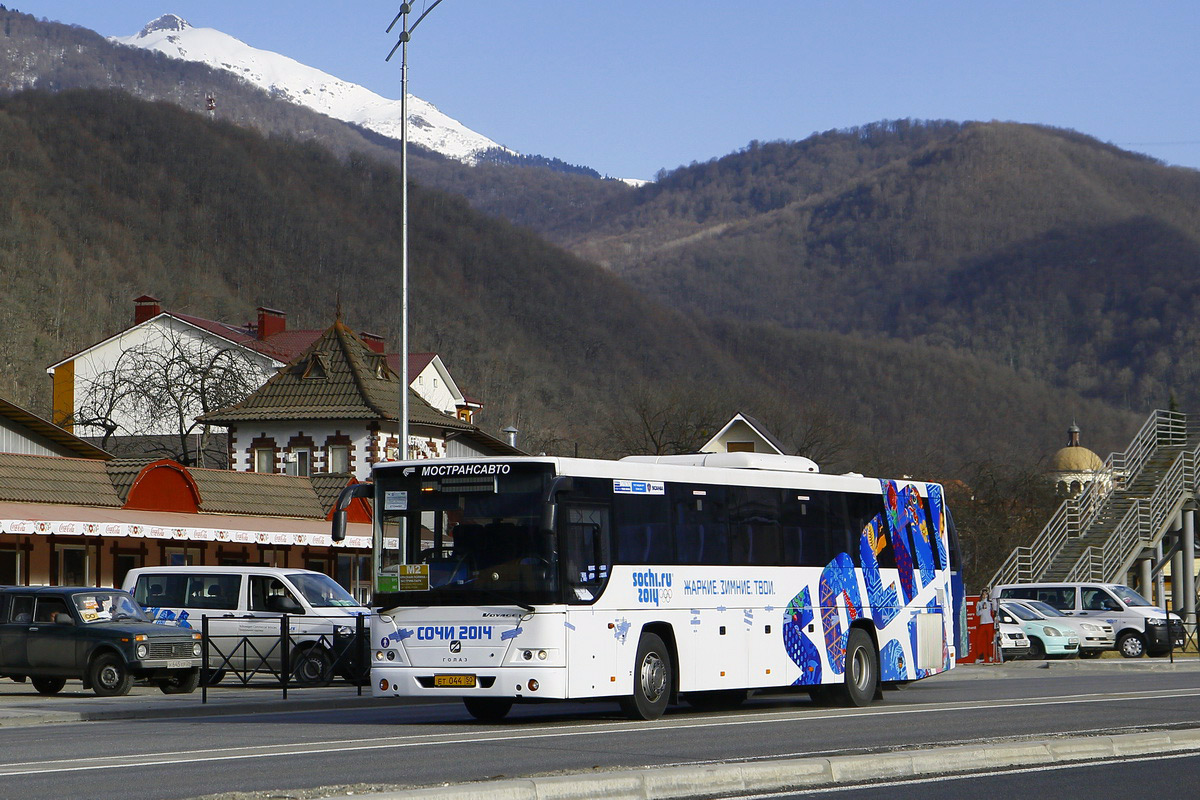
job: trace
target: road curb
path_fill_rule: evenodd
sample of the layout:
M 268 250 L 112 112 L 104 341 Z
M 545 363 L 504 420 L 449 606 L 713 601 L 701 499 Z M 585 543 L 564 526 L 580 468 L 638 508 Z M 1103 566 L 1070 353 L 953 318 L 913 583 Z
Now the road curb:
M 726 796 L 740 793 L 816 789 L 871 781 L 969 773 L 981 770 L 1056 764 L 1163 753 L 1200 752 L 1200 728 L 1179 730 L 1089 737 L 1070 737 L 981 745 L 955 746 L 848 756 L 804 758 L 746 763 L 640 769 L 493 781 L 368 794 L 340 795 L 327 800 L 587 800 L 595 797 L 610 800 L 662 800 Z

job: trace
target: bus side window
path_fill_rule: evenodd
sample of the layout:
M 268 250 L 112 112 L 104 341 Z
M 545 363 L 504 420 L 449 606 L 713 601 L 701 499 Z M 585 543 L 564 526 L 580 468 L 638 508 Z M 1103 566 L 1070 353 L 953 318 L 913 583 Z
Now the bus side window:
M 678 563 L 683 564 L 726 564 L 729 560 L 729 526 L 725 499 L 726 489 L 722 487 L 679 484 L 672 486 L 673 522 Z
M 780 490 L 754 487 L 735 487 L 730 490 L 730 529 L 731 565 L 771 566 L 782 564 L 782 531 L 780 523 Z
M 665 496 L 625 495 L 615 495 L 612 500 L 616 527 L 615 557 L 618 563 L 655 565 L 672 563 L 675 558 L 675 547 L 670 536 L 669 507 Z
M 609 514 L 606 508 L 568 507 L 566 538 L 567 559 L 566 574 L 571 586 L 576 588 L 575 598 L 589 600 L 594 597 L 589 593 L 581 593 L 578 589 L 603 586 L 607 579 L 611 560 L 609 538 Z
M 787 489 L 784 494 L 780 517 L 784 560 L 786 565 L 825 567 L 838 551 L 830 547 L 828 516 L 823 493 L 817 491 Z

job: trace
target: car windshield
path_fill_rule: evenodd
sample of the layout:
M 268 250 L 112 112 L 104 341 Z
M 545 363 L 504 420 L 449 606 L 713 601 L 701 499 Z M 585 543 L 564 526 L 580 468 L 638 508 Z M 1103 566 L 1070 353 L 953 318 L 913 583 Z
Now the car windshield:
M 1120 585 L 1110 587 L 1111 592 L 1124 602 L 1128 607 L 1149 607 L 1154 605 L 1146 599 L 1136 591 L 1126 586 Z
M 1043 617 L 1066 617 L 1067 615 L 1045 602 L 1035 600 L 1025 601 L 1025 605 L 1032 609 Z
M 141 608 L 130 595 L 124 592 L 108 591 L 110 592 L 90 592 L 73 594 L 72 598 L 80 617 L 85 624 L 123 620 L 146 622 L 150 621 L 144 614 Z
M 1027 621 L 1032 621 L 1038 619 L 1037 615 L 1032 612 L 1028 609 L 1015 604 L 1003 604 L 1003 609 L 1018 618 Z
M 330 607 L 358 607 L 361 605 L 343 587 L 327 575 L 315 573 L 291 573 L 286 576 L 313 608 Z

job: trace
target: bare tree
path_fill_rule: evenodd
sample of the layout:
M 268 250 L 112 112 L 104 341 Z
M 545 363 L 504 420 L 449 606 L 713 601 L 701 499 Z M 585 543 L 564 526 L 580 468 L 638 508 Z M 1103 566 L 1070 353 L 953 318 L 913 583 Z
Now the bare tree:
M 606 433 L 606 448 L 618 455 L 669 455 L 694 453 L 718 431 L 731 413 L 720 399 L 689 391 L 679 386 L 660 387 L 652 384 L 642 384 L 631 390 L 625 403 L 609 417 Z
M 203 464 L 203 453 L 210 447 L 211 428 L 196 417 L 237 403 L 261 385 L 266 374 L 245 352 L 216 337 L 192 335 L 173 329 L 160 328 L 145 341 L 124 349 L 111 369 L 99 373 L 84 384 L 74 420 L 76 427 L 101 430 L 102 446 L 106 448 L 115 436 L 158 437 L 157 443 L 147 446 L 146 452 L 156 452 L 188 465 Z

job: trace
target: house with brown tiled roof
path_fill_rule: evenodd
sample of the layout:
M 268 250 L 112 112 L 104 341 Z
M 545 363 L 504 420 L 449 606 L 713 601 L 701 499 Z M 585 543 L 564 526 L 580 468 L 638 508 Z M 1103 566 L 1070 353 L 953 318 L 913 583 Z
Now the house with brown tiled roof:
M 135 299 L 133 325 L 48 367 L 53 382 L 53 419 L 60 426 L 82 436 L 102 437 L 106 427 L 115 435 L 126 437 L 163 436 L 177 433 L 178 422 L 149 419 L 138 403 L 124 399 L 110 385 L 112 374 L 136 354 L 147 352 L 183 351 L 191 361 L 206 362 L 220 352 L 241 365 L 247 384 L 258 387 L 322 336 L 323 330 L 288 330 L 285 312 L 260 306 L 256 322 L 238 326 L 163 309 L 159 300 L 146 294 Z M 408 372 L 413 390 L 435 408 L 469 422 L 480 404 L 464 395 L 437 354 L 410 354 Z M 361 337 L 376 353 L 384 353 L 384 339 L 364 332 Z M 188 411 L 188 421 L 207 410 L 198 406 Z M 399 371 L 398 356 L 389 355 L 393 370 Z
M 400 378 L 385 356 L 338 319 L 306 349 L 242 402 L 201 416 L 201 422 L 228 428 L 229 462 L 233 470 L 306 475 L 351 473 L 360 480 L 368 480 L 372 464 L 401 457 L 397 446 Z M 512 455 L 520 452 L 460 418 L 436 408 L 409 387 L 409 428 L 408 457 Z

